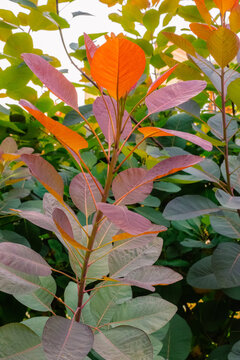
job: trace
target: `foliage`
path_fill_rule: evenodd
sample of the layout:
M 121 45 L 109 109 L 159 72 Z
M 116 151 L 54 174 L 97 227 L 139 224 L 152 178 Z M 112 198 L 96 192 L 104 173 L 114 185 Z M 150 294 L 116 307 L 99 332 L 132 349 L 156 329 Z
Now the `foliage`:
M 88 104 L 79 108 L 75 86 L 54 68 L 60 66 L 59 60 L 34 48 L 30 32 L 19 32 L 20 27 L 29 26 L 31 30 L 60 30 L 70 25 L 59 14 L 55 1 L 48 1 L 47 5 L 37 7 L 37 1 L 17 1 L 28 13 L 15 14 L 1 10 L 1 40 L 6 42 L 2 55 L 11 65 L 0 73 L 0 84 L 8 96 L 20 101 L 20 106 L 1 107 L 2 143 L 0 147 L 2 196 L 4 204 L 0 221 L 4 228 L 0 233 L 0 286 L 3 299 L 9 299 L 9 307 L 18 305 L 18 317 L 1 316 L 0 354 L 18 359 L 21 352 L 26 351 L 26 359 L 51 359 L 67 357 L 71 359 L 170 359 L 174 360 L 213 359 L 237 359 L 239 355 L 239 243 L 240 234 L 239 217 L 239 69 L 235 59 L 239 60 L 239 3 L 234 0 L 210 1 L 196 0 L 194 5 L 181 5 L 180 1 L 113 0 L 99 0 L 109 6 L 120 4 L 121 12 L 110 14 L 110 19 L 120 24 L 131 37 L 110 35 L 102 46 L 97 46 L 98 38 L 104 34 L 81 35 L 76 43 L 71 43 L 71 61 L 78 67 L 72 58 L 84 62 L 82 87 L 92 96 Z M 180 37 L 170 22 L 176 14 L 190 23 L 191 34 L 187 29 Z M 27 84 L 31 80 L 37 85 L 44 85 L 65 103 L 54 104 L 47 90 L 39 99 L 35 90 Z M 175 77 L 183 81 L 163 85 Z M 139 25 L 146 30 L 140 39 Z M 90 16 L 79 11 L 72 16 Z M 155 81 L 151 80 L 152 66 L 156 76 Z M 10 347 L 16 337 L 20 340 Z M 18 151 L 15 140 L 21 145 Z M 26 309 L 29 319 L 23 316 Z M 161 232 L 162 239 L 156 235 Z

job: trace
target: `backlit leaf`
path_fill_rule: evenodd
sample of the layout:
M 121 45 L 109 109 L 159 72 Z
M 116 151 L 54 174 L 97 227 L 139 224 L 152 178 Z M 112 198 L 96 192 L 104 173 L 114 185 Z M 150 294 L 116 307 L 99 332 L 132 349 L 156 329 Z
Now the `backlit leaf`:
M 239 40 L 236 34 L 230 30 L 224 27 L 220 27 L 218 30 L 212 31 L 207 41 L 208 50 L 218 64 L 223 68 L 229 64 L 234 58 L 237 54 L 239 49 Z
M 195 34 L 200 38 L 207 41 L 212 32 L 213 31 L 217 30 L 217 28 L 213 26 L 199 23 L 191 23 L 190 26 L 190 28 L 194 34 Z
M 85 33 L 84 34 L 84 41 L 86 49 L 86 52 L 89 64 L 91 64 L 93 56 L 94 56 L 96 49 L 97 51 L 97 46 L 96 46 L 91 38 Z M 90 13 L 89 15 L 91 15 Z
M 63 196 L 64 186 L 62 178 L 51 164 L 41 157 L 37 155 L 22 155 L 21 158 L 28 167 L 31 173 L 58 201 L 63 202 Z
M 175 34 L 171 32 L 162 32 L 168 39 L 170 41 L 174 44 L 176 45 L 187 53 L 192 55 L 195 56 L 195 51 L 194 47 L 191 42 L 182 36 Z
M 37 8 L 37 7 L 34 2 L 33 2 L 29 0 L 9 0 L 15 3 L 19 3 L 17 4 L 25 6 L 32 8 Z
M 97 49 L 92 60 L 91 67 L 91 73 L 94 80 L 101 86 L 107 89 L 110 95 L 116 99 L 125 96 L 137 82 L 143 73 L 145 66 L 145 55 L 143 50 L 136 44 L 126 39 L 117 37 L 113 39 L 109 39 L 107 42 Z
M 100 211 L 114 224 L 122 230 L 127 232 L 133 235 L 142 234 L 140 233 L 147 232 L 152 226 L 151 222 L 142 216 L 135 213 L 129 210 L 123 206 L 116 206 L 111 204 L 103 203 L 98 203 L 97 206 Z
M 81 136 L 79 134 L 58 122 L 45 115 L 29 102 L 25 100 L 21 100 L 19 103 L 32 115 L 49 131 L 68 149 L 69 147 L 73 151 L 78 155 L 80 149 L 87 148 L 88 144 L 86 140 Z
M 47 360 L 63 360 L 67 358 L 69 360 L 81 360 L 85 358 L 85 357 L 91 349 L 93 344 L 93 334 L 90 328 L 86 325 L 76 322 L 75 319 L 69 320 L 65 318 L 58 316 L 54 316 L 49 319 L 46 324 L 43 333 L 42 344 Z
M 100 202 L 102 197 L 103 190 L 101 185 L 95 178 L 95 182 L 92 178 L 88 173 L 80 173 L 73 178 L 70 184 L 69 191 L 71 197 L 73 201 L 76 206 L 82 213 L 86 214 L 87 217 L 97 210 L 95 206 L 96 202 Z
M 8 242 L 2 242 L 0 245 L 0 263 L 19 271 L 32 275 L 47 276 L 51 274 L 51 268 L 45 260 L 37 253 L 31 249 L 25 246 L 20 244 L 16 244 Z
M 173 84 L 160 89 L 155 91 L 146 97 L 145 102 L 148 108 L 150 114 L 157 112 L 166 110 L 173 107 L 177 106 L 185 102 L 200 93 L 206 86 L 206 82 L 198 80 L 189 80 L 191 81 L 186 81 Z
M 229 17 L 229 21 L 231 30 L 236 33 L 239 32 L 240 28 L 240 6 L 238 3 L 232 10 Z
M 205 1 L 203 0 L 194 0 L 196 4 L 198 10 L 200 14 L 204 20 L 207 24 L 211 24 L 211 16 L 205 4 Z
M 176 65 L 171 68 L 154 81 L 149 88 L 147 94 L 148 95 L 158 88 L 172 73 L 178 65 L 177 63 Z
M 222 15 L 224 15 L 226 11 L 231 10 L 234 5 L 236 2 L 236 0 L 213 0 L 218 8 L 220 10 Z
M 184 139 L 202 147 L 204 149 L 208 151 L 212 151 L 212 145 L 211 143 L 207 141 L 202 139 L 195 135 L 180 131 L 172 130 L 168 129 L 164 129 L 152 127 L 144 127 L 139 129 L 140 132 L 144 134 L 144 137 L 148 137 L 163 136 L 176 136 Z
M 67 104 L 77 111 L 78 111 L 78 104 L 77 93 L 74 86 L 64 77 L 62 73 L 57 70 L 44 59 L 40 56 L 35 54 L 25 53 L 21 55 L 23 59 L 28 66 L 33 72 L 40 80 L 51 92 L 62 100 Z
M 111 144 L 114 142 L 114 134 L 116 135 L 117 128 L 116 124 L 117 124 L 116 116 L 117 112 L 117 102 L 113 99 L 108 96 L 102 95 L 104 96 L 99 97 L 94 101 L 93 106 L 93 111 L 97 121 L 108 143 Z M 122 119 L 122 129 L 125 124 L 125 127 L 121 135 L 121 140 L 124 140 L 128 135 L 132 129 L 131 118 L 125 109 Z
M 143 360 L 147 359 L 149 360 L 153 360 L 153 350 L 151 342 L 148 336 L 141 330 L 132 326 L 118 326 L 118 327 L 101 332 L 97 333 L 94 338 L 94 343 L 93 347 L 96 352 L 102 356 L 106 360 Z

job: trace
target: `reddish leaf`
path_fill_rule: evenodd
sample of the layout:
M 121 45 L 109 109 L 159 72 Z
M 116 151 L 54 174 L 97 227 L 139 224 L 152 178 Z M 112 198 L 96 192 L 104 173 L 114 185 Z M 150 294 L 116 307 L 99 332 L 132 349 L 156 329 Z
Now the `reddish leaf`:
M 42 342 L 43 347 L 47 360 L 83 360 L 91 349 L 93 344 L 93 334 L 91 330 L 87 325 L 77 322 L 74 318 L 71 320 L 58 316 L 53 316 L 47 321 L 43 331 Z
M 92 178 L 89 174 L 85 173 L 85 174 L 80 173 L 73 178 L 70 184 L 69 191 L 71 197 L 73 202 L 76 206 L 82 213 L 86 214 L 87 217 L 96 211 L 95 203 L 100 202 L 102 197 L 101 193 L 103 190 L 101 185 L 95 178 L 95 183 Z
M 155 288 L 152 286 L 161 285 L 166 285 L 174 283 L 178 281 L 182 280 L 182 276 L 176 272 L 169 268 L 161 266 L 145 266 L 132 271 L 122 278 L 114 278 L 122 283 L 146 289 L 151 291 L 155 291 Z
M 231 30 L 236 33 L 239 32 L 240 28 L 240 5 L 237 4 L 232 10 L 229 17 L 229 21 Z
M 207 24 L 211 24 L 211 16 L 205 4 L 204 0 L 194 0 L 196 4 L 198 10 L 203 19 Z
M 217 30 L 217 28 L 215 26 L 203 24 L 197 23 L 191 23 L 190 26 L 190 28 L 192 31 L 194 33 L 200 38 L 207 41 L 209 37 L 210 36 L 212 31 Z
M 58 122 L 45 115 L 29 102 L 25 100 L 20 100 L 20 105 L 22 106 L 32 115 L 49 131 L 66 147 L 69 152 L 69 148 L 78 155 L 80 149 L 87 148 L 88 144 L 86 140 L 81 136 L 79 134 Z
M 164 87 L 154 92 L 147 96 L 145 102 L 148 108 L 150 114 L 168 109 L 179 105 L 187 101 L 201 92 L 206 86 L 206 82 L 199 80 L 192 80 L 188 81 L 180 82 Z
M 134 204 L 142 201 L 151 193 L 153 186 L 153 182 L 150 182 L 139 187 L 138 186 L 143 180 L 147 173 L 147 170 L 140 168 L 130 168 L 123 171 L 118 174 L 113 181 L 112 188 L 113 194 L 116 200 L 120 199 L 124 195 L 130 191 L 131 189 L 136 188 L 136 190 L 132 192 L 123 199 L 120 203 L 121 205 L 130 204 Z
M 67 104 L 77 111 L 78 111 L 78 104 L 77 93 L 74 86 L 66 79 L 62 73 L 57 70 L 39 55 L 27 53 L 21 55 L 23 59 L 28 66 L 33 72 L 41 81 L 51 92 L 62 100 Z
M 43 276 L 47 276 L 51 275 L 51 268 L 45 260 L 37 253 L 31 249 L 25 246 L 20 244 L 16 244 L 8 242 L 2 242 L 0 245 L 0 263 L 1 263 L 13 269 L 32 275 Z
M 41 213 L 39 213 L 35 211 L 28 211 L 18 210 L 14 210 L 18 215 L 36 225 L 37 226 L 38 226 L 49 231 L 54 232 L 56 231 L 56 228 L 52 219 L 52 218 L 49 217 Z
M 112 237 L 114 243 L 118 241 L 128 240 L 123 243 L 124 244 L 128 244 L 136 241 L 140 243 L 142 240 L 144 244 L 145 244 L 152 239 L 152 236 L 154 236 L 161 232 L 166 231 L 167 229 L 165 226 L 152 224 L 152 226 L 148 231 L 134 236 L 128 233 L 121 233 L 116 235 Z M 120 243 L 119 247 L 122 246 Z M 134 244 L 133 247 L 136 247 Z M 128 247 L 130 246 L 128 245 L 127 245 Z
M 138 130 L 143 134 L 145 138 L 149 137 L 162 136 L 177 136 L 193 143 L 200 146 L 204 149 L 208 151 L 212 151 L 212 145 L 210 142 L 200 138 L 198 136 L 191 134 L 185 132 L 159 128 L 151 127 L 145 127 Z
M 116 120 L 117 106 L 117 102 L 113 99 L 108 96 L 102 96 L 97 98 L 93 104 L 93 111 L 97 121 L 108 143 L 111 144 L 114 142 L 114 139 L 112 126 L 113 124 L 114 132 L 116 135 Z M 121 135 L 121 140 L 124 140 L 128 135 L 132 129 L 131 121 L 128 112 L 124 111 L 122 122 L 122 126 L 124 126 L 125 122 L 128 118 L 126 125 Z
M 140 234 L 149 230 L 152 226 L 151 222 L 144 217 L 129 210 L 125 207 L 112 205 L 113 204 L 99 203 L 98 202 L 97 206 L 100 211 L 114 224 L 121 229 L 133 235 Z
M 87 251 L 88 249 L 76 241 L 74 240 L 74 236 L 71 224 L 70 223 L 68 218 L 64 212 L 64 211 L 58 208 L 55 208 L 52 214 L 52 217 L 55 224 L 62 237 L 64 240 L 75 248 L 82 249 Z
M 175 65 L 163 74 L 155 81 L 152 83 L 148 90 L 147 95 L 148 95 L 158 88 L 172 73 L 178 65 L 177 63 L 176 65 Z
M 17 152 L 18 148 L 16 141 L 11 137 L 6 137 L 2 142 L 0 146 L 0 150 L 4 152 L 2 153 L 13 153 L 13 154 Z
M 143 50 L 136 44 L 124 38 L 115 37 L 107 40 L 107 42 L 97 49 L 93 57 L 91 65 L 91 73 L 94 80 L 101 86 L 107 89 L 110 95 L 116 99 L 125 96 L 140 78 L 145 68 L 145 55 Z
M 22 155 L 21 158 L 28 167 L 31 173 L 58 201 L 63 202 L 63 198 L 64 184 L 62 179 L 53 166 L 41 157 L 37 155 Z
M 84 35 L 84 39 L 86 50 L 86 52 L 89 64 L 91 64 L 93 56 L 94 56 L 95 52 L 97 49 L 98 48 L 91 39 L 85 32 Z

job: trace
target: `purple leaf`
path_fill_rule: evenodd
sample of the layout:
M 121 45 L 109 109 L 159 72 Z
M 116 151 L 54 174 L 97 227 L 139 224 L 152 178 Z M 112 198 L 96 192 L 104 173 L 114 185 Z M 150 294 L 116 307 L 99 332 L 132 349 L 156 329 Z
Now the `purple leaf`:
M 179 105 L 187 101 L 198 94 L 205 89 L 206 85 L 206 81 L 196 80 L 191 80 L 189 81 L 179 82 L 165 87 L 155 91 L 146 97 L 145 103 L 148 108 L 150 114 L 157 112 L 166 110 Z
M 20 244 L 16 244 L 8 242 L 2 242 L 0 245 L 0 263 L 19 271 L 32 275 L 43 276 L 49 276 L 51 273 L 51 268 L 45 260 L 37 253 L 31 249 L 25 246 Z
M 51 217 L 48 216 L 38 212 L 34 211 L 14 210 L 18 215 L 36 225 L 37 226 L 38 226 L 49 231 L 55 232 L 56 230 L 56 228 L 53 221 Z
M 89 174 L 85 173 L 80 173 L 73 178 L 70 184 L 69 191 L 71 197 L 76 207 L 83 213 L 88 217 L 91 214 L 96 211 L 95 203 L 100 202 L 102 197 L 101 193 L 103 190 L 101 185 L 94 177 L 95 181 L 93 179 Z
M 0 150 L 4 152 L 2 153 L 16 153 L 18 149 L 16 141 L 11 137 L 6 137 L 2 142 L 0 146 Z
M 67 80 L 62 73 L 57 70 L 39 55 L 29 53 L 25 53 L 21 55 L 23 59 L 27 65 L 40 80 L 51 92 L 62 100 L 78 112 L 78 104 L 77 93 L 75 88 L 72 83 Z
M 63 202 L 63 197 L 64 185 L 63 181 L 61 177 L 52 165 L 44 159 L 37 155 L 22 155 L 21 158 L 26 164 L 28 166 L 31 173 L 41 183 L 58 201 Z
M 116 122 L 117 104 L 116 100 L 111 98 L 108 96 L 103 95 L 103 96 L 97 98 L 93 104 L 93 111 L 97 121 L 108 143 L 111 144 L 114 142 L 114 139 L 112 127 L 112 123 L 113 123 L 114 132 L 116 133 Z M 128 135 L 132 129 L 131 121 L 128 113 L 125 110 L 122 121 L 122 126 L 124 125 L 127 118 L 128 118 L 126 125 L 121 135 L 121 140 L 124 140 Z M 112 122 L 111 121 L 112 118 Z
M 153 186 L 153 182 L 150 182 L 139 187 L 138 187 L 142 182 L 147 173 L 147 170 L 140 168 L 130 168 L 123 171 L 118 174 L 113 181 L 112 188 L 113 194 L 116 200 L 120 199 L 124 194 L 125 196 L 124 199 L 120 202 L 121 205 L 130 204 L 134 204 L 142 201 L 151 193 Z M 127 191 L 131 191 L 129 195 L 125 195 L 129 192 Z
M 85 358 L 91 349 L 93 344 L 93 334 L 90 328 L 86 325 L 75 321 L 75 319 L 69 320 L 65 318 L 58 316 L 54 316 L 49 319 L 45 325 L 43 333 L 42 342 L 43 347 L 47 360 L 81 360 Z
M 97 206 L 100 211 L 114 224 L 122 230 L 127 232 L 133 235 L 137 235 L 146 232 L 150 229 L 152 225 L 150 221 L 144 217 L 129 210 L 125 207 L 112 205 L 113 204 L 99 203 L 98 202 Z
M 90 65 L 92 60 L 92 59 L 96 50 L 97 50 L 97 47 L 89 36 L 85 33 L 84 34 L 84 39 L 86 50 L 87 57 L 89 62 Z
M 156 289 L 152 286 L 161 285 L 166 285 L 174 283 L 178 281 L 182 280 L 182 276 L 171 269 L 166 267 L 160 266 L 143 266 L 143 267 L 136 269 L 129 273 L 123 278 L 113 277 L 114 278 L 122 283 L 146 289 L 152 291 Z

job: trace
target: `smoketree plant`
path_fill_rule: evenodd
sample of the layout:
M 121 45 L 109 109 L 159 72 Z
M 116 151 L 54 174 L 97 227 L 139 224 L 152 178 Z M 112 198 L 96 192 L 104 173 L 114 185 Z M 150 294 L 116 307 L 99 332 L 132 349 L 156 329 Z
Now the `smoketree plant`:
M 70 279 L 63 299 L 56 296 L 56 284 L 51 274 L 55 271 L 42 257 L 31 249 L 19 244 L 0 243 L 0 289 L 29 307 L 53 315 L 31 318 L 20 324 L 9 324 L 0 328 L 0 353 L 3 358 L 8 357 L 30 359 L 67 359 L 75 360 L 92 358 L 115 359 L 162 359 L 158 354 L 162 346 L 158 333 L 169 321 L 177 310 L 176 306 L 157 296 L 150 294 L 133 298 L 131 286 L 136 286 L 154 293 L 154 286 L 170 284 L 181 280 L 182 276 L 169 268 L 154 264 L 161 254 L 162 240 L 157 235 L 167 227 L 154 224 L 144 217 L 129 209 L 128 205 L 143 201 L 151 192 L 155 180 L 199 163 L 204 159 L 194 155 L 182 155 L 166 158 L 150 169 L 139 167 L 123 169 L 128 156 L 119 158 L 127 142 L 139 128 L 144 119 L 155 113 L 183 103 L 201 92 L 207 84 L 201 80 L 181 82 L 156 90 L 172 71 L 159 78 L 149 89 L 143 100 L 148 108 L 148 114 L 133 127 L 130 113 L 126 113 L 125 106 L 128 93 L 134 89 L 145 68 L 145 55 L 140 47 L 122 36 L 111 35 L 98 49 L 86 34 L 85 41 L 92 77 L 97 84 L 100 96 L 93 103 L 93 112 L 105 138 L 102 143 L 94 126 L 79 112 L 77 96 L 74 86 L 59 72 L 39 55 L 27 53 L 21 55 L 30 69 L 53 93 L 76 111 L 84 121 L 89 133 L 95 137 L 107 167 L 107 171 L 104 186 L 94 177 L 81 155 L 81 150 L 88 147 L 88 139 L 47 116 L 26 100 L 20 100 L 20 105 L 39 121 L 66 149 L 74 159 L 80 172 L 72 180 L 69 187 L 69 193 L 76 208 L 86 216 L 86 226 L 82 225 L 77 216 L 64 200 L 64 184 L 61 177 L 51 164 L 37 154 L 24 154 L 20 157 L 32 174 L 48 191 L 43 197 L 43 212 L 15 210 L 20 216 L 45 229 L 54 232 L 68 252 L 73 274 L 63 274 Z M 168 129 L 157 129 L 158 136 L 178 136 L 209 150 L 213 147 L 209 142 L 194 135 Z M 66 317 L 56 315 L 50 306 L 54 298 L 66 307 Z M 144 138 L 135 144 L 135 149 L 152 133 L 152 129 L 144 129 Z

